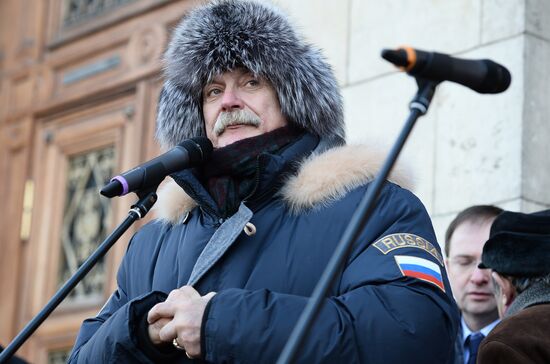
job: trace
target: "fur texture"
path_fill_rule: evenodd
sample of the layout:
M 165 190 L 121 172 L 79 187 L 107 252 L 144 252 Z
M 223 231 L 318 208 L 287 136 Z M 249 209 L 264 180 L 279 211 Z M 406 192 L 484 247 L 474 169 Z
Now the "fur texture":
M 376 174 L 382 166 L 384 159 L 384 155 L 377 151 L 361 145 L 333 148 L 320 155 L 311 155 L 302 165 L 298 174 L 289 179 L 280 192 L 288 207 L 295 213 L 299 213 L 304 210 L 326 205 L 342 198 L 350 191 L 373 180 Z M 389 178 L 393 182 L 404 187 L 411 187 L 404 170 L 395 167 Z
M 351 190 L 372 180 L 384 162 L 384 153 L 362 145 L 358 146 L 344 146 L 331 149 L 321 155 L 313 155 L 304 161 L 300 167 L 297 174 L 287 181 L 279 193 L 291 211 L 296 214 L 312 209 L 323 207 L 343 197 Z M 173 181 L 169 181 L 158 193 L 159 199 L 155 208 L 157 218 L 169 223 L 179 223 L 185 214 L 198 205 Z M 396 166 L 390 176 L 391 181 L 403 187 L 411 189 L 410 177 L 401 166 Z
M 296 33 L 285 15 L 273 6 L 246 0 L 220 0 L 197 8 L 184 17 L 175 30 L 165 55 L 165 83 L 160 96 L 157 123 L 157 138 L 164 148 L 169 148 L 187 138 L 205 135 L 202 113 L 202 89 L 216 75 L 241 67 L 268 79 L 276 90 L 283 114 L 287 120 L 328 141 L 332 145 L 344 144 L 345 138 L 342 99 L 337 82 L 329 65 L 319 51 L 305 41 Z
M 179 223 L 185 216 L 189 212 L 199 205 L 188 195 L 187 195 L 177 183 L 171 179 L 168 179 L 159 189 L 157 194 L 158 199 L 153 209 L 154 213 L 154 217 L 168 223 Z

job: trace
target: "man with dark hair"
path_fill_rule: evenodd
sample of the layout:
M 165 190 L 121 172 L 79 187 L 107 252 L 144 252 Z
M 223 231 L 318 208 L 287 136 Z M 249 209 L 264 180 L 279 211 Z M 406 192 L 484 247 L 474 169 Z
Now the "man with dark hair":
M 491 223 L 502 211 L 499 207 L 487 205 L 480 205 L 470 207 L 460 212 L 450 224 L 445 235 L 446 243 L 445 247 L 446 263 L 453 292 L 462 314 L 462 322 L 456 342 L 456 364 L 466 364 L 475 363 L 477 350 L 480 342 L 498 322 L 498 314 L 492 289 L 492 285 L 489 273 L 477 268 L 484 243 L 488 239 Z
M 490 238 L 484 246 L 480 268 L 490 270 L 494 279 L 495 294 L 500 315 L 503 319 L 491 332 L 481 344 L 479 350 L 478 363 L 483 364 L 521 363 L 523 364 L 550 363 L 550 209 L 531 214 L 512 212 L 504 212 L 495 220 L 491 228 Z
M 170 148 L 188 137 L 207 136 L 215 147 L 210 160 L 199 168 L 179 171 L 171 176 L 173 180 L 159 194 L 158 219 L 145 226 L 132 239 L 117 275 L 118 288 L 97 316 L 84 321 L 69 362 L 118 363 L 184 362 L 194 359 L 215 363 L 275 363 L 375 173 L 372 165 L 379 165 L 363 147 L 345 147 L 343 111 L 339 87 L 330 68 L 319 51 L 300 38 L 281 11 L 265 3 L 227 0 L 208 3 L 190 12 L 176 28 L 165 56 L 166 72 L 158 108 L 157 137 L 164 148 Z M 323 302 L 321 310 L 299 350 L 297 363 L 446 363 L 451 359 L 459 318 L 445 271 L 443 258 L 428 216 L 419 199 L 400 185 L 387 181 L 369 220 L 362 228 L 346 262 Z

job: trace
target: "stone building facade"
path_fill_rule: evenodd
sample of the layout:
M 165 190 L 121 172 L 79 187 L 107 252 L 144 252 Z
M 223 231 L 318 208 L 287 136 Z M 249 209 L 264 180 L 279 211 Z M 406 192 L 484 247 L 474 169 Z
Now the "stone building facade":
M 0 5 L 0 199 L 5 204 L 0 222 L 0 344 L 6 345 L 39 310 L 101 240 L 124 216 L 134 197 L 106 201 L 96 196 L 97 188 L 116 171 L 125 170 L 156 155 L 159 151 L 152 139 L 156 101 L 160 87 L 161 55 L 172 27 L 198 0 L 1 0 Z M 473 204 L 494 204 L 510 210 L 532 211 L 550 207 L 548 160 L 550 153 L 550 126 L 550 2 L 543 0 L 300 0 L 276 0 L 299 25 L 310 41 L 323 49 L 342 86 L 349 143 L 369 142 L 382 151 L 390 149 L 408 113 L 408 103 L 417 89 L 414 80 L 380 58 L 381 49 L 405 45 L 471 59 L 489 58 L 504 65 L 512 72 L 512 84 L 506 92 L 496 95 L 481 95 L 459 85 L 448 83 L 440 84 L 428 114 L 419 120 L 399 162 L 411 172 L 416 192 L 431 213 L 440 241 L 447 225 L 458 211 Z M 36 363 L 55 363 L 64 361 L 83 318 L 94 315 L 114 288 L 116 270 L 131 233 L 127 233 L 80 287 L 64 302 L 17 353 Z

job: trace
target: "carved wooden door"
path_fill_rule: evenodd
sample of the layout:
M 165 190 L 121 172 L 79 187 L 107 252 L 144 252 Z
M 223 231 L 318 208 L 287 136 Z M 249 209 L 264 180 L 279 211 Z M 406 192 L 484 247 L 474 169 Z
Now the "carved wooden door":
M 0 5 L 0 200 L 5 203 L 4 215 L 0 222 L 0 292 L 0 344 L 6 346 L 113 228 L 125 217 L 135 195 L 108 200 L 99 196 L 98 189 L 112 176 L 158 154 L 159 150 L 153 139 L 156 105 L 161 83 L 161 57 L 171 28 L 197 1 L 137 0 L 1 0 Z M 65 363 L 82 320 L 96 314 L 116 286 L 116 271 L 133 231 L 129 231 L 99 264 L 16 353 L 34 363 Z

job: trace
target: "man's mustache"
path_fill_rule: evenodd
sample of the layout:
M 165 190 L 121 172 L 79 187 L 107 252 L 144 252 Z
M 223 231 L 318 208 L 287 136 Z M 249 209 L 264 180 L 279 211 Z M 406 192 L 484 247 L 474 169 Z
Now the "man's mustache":
M 218 117 L 214 126 L 214 132 L 216 136 L 218 136 L 223 133 L 226 127 L 233 125 L 247 125 L 258 126 L 262 123 L 260 119 L 257 115 L 247 110 L 243 109 L 239 110 L 230 112 L 222 112 Z

